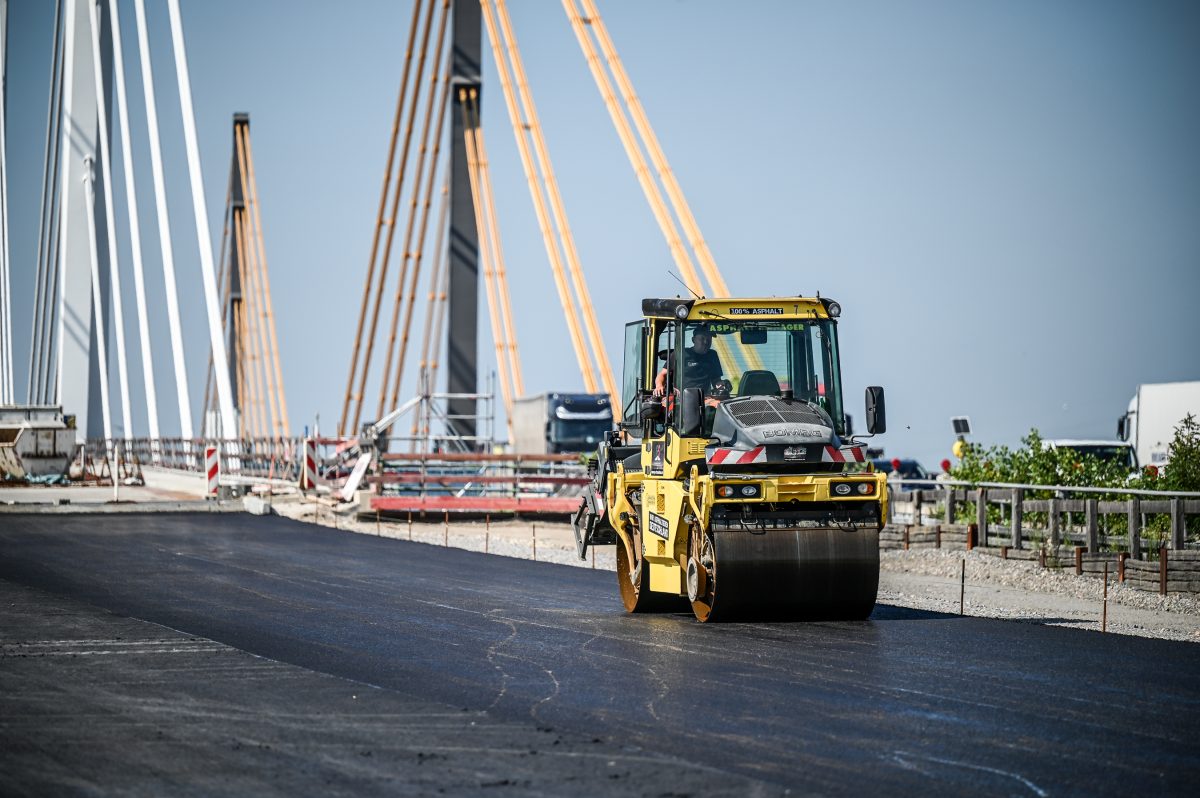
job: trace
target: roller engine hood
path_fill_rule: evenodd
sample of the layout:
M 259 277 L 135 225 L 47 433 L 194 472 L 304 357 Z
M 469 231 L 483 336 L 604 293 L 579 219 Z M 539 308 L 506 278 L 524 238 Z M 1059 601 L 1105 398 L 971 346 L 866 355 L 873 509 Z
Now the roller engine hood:
M 816 445 L 841 447 L 831 417 L 821 407 L 796 399 L 786 399 L 770 396 L 748 396 L 725 401 L 717 407 L 711 434 L 720 446 L 738 449 L 750 449 L 761 446 L 788 445 Z

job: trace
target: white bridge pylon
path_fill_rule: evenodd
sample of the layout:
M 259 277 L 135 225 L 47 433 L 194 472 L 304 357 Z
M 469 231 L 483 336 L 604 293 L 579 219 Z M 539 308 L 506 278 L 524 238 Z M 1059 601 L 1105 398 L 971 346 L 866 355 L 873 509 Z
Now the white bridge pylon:
M 186 367 L 158 121 L 144 0 L 133 0 L 156 209 L 165 297 L 147 297 L 136 194 L 130 120 L 119 9 L 117 0 L 58 0 L 43 206 L 44 224 L 38 266 L 34 332 L 30 358 L 28 403 L 62 405 L 64 413 L 76 415 L 79 438 L 114 438 L 115 403 L 109 395 L 109 330 L 114 328 L 123 439 L 146 433 L 133 428 L 122 297 L 118 212 L 113 200 L 115 179 L 111 127 L 115 116 L 119 122 L 128 233 L 137 305 L 139 347 L 150 437 L 159 440 L 161 427 L 154 378 L 152 333 L 146 305 L 165 298 L 182 438 L 196 437 Z M 231 386 L 197 140 L 179 0 L 151 0 L 162 4 L 170 17 L 171 36 L 208 328 L 220 414 L 220 430 L 200 430 L 209 437 L 235 438 L 238 428 Z M 4 377 L 12 357 L 0 358 L 0 387 L 12 386 Z M 7 283 L 0 298 L 0 323 L 7 323 Z M 0 260 L 0 277 L 7 277 L 7 260 Z M 116 115 L 109 104 L 115 93 Z

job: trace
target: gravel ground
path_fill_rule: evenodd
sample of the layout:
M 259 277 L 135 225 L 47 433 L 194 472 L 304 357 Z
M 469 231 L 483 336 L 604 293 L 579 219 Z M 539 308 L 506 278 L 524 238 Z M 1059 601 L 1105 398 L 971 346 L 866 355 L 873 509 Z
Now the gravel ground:
M 953 614 L 959 613 L 961 568 L 967 564 L 962 609 L 968 615 L 1064 626 L 1114 633 L 1200 642 L 1200 598 L 1181 595 L 1160 596 L 1118 584 L 1114 573 L 1109 579 L 1106 623 L 1104 619 L 1104 580 L 1090 576 L 1075 576 L 1073 572 L 1040 568 L 1034 561 L 1007 560 L 975 551 L 916 550 L 881 550 L 879 603 Z M 274 504 L 276 514 L 345 531 L 461 548 L 526 559 L 535 558 L 540 561 L 614 571 L 613 548 L 602 547 L 585 561 L 577 559 L 573 534 L 568 524 L 525 520 L 484 523 L 460 521 L 419 523 L 357 520 L 349 507 L 336 511 L 328 505 L 308 502 L 285 501 Z

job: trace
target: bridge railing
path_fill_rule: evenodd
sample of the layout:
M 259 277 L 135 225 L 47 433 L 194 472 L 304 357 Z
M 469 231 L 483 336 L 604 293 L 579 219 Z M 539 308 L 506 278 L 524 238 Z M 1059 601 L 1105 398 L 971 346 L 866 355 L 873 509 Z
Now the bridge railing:
M 298 482 L 303 454 L 303 438 L 295 437 L 226 440 L 211 438 L 141 438 L 119 439 L 108 444 L 102 439 L 89 439 L 81 449 L 86 469 L 100 472 L 102 463 L 110 472 L 130 474 L 147 467 L 192 473 L 203 473 L 205 468 L 205 451 L 209 448 L 216 448 L 222 476 Z

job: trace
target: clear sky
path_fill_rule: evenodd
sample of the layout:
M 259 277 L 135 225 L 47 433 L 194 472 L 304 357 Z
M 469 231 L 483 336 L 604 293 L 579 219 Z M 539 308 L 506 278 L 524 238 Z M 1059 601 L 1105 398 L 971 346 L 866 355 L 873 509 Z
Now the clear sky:
M 971 415 L 979 441 L 1014 444 L 1032 426 L 1051 437 L 1110 437 L 1137 383 L 1200 379 L 1200 47 L 1200 7 L 1193 2 L 1086 0 L 850 2 L 609 2 L 599 7 L 731 291 L 743 295 L 823 294 L 842 302 L 843 369 L 850 412 L 861 420 L 863 387 L 886 386 L 890 431 L 881 439 L 888 456 L 914 456 L 932 467 L 950 452 L 952 415 Z M 320 415 L 327 432 L 340 411 L 411 8 L 389 0 L 267 2 L 212 0 L 182 4 L 211 225 L 219 237 L 235 112 L 249 111 L 284 371 L 294 429 Z M 610 356 L 619 361 L 621 326 L 638 315 L 642 296 L 677 294 L 672 263 L 558 2 L 511 0 L 511 13 Z M 486 43 L 483 111 L 528 391 L 582 389 Z M 20 367 L 28 353 L 53 12 L 52 3 L 10 3 L 8 101 L 15 356 Z M 207 338 L 165 3 L 147 0 L 194 403 L 203 389 Z M 121 0 L 145 256 L 152 275 L 159 266 L 131 0 Z M 163 430 L 178 430 L 162 300 L 152 309 Z M 126 276 L 128 336 L 136 335 L 131 279 Z M 122 269 L 129 269 L 127 223 L 119 217 Z M 145 434 L 144 400 L 136 398 L 135 432 Z M 161 297 L 161 277 L 150 277 L 148 291 Z M 491 364 L 490 342 L 484 339 L 480 362 Z M 133 385 L 142 378 L 131 353 Z

